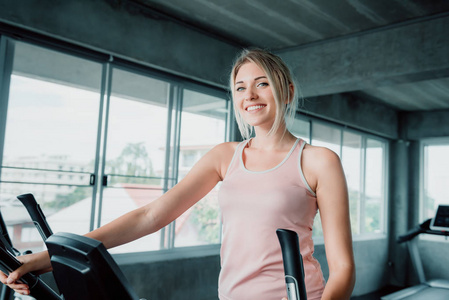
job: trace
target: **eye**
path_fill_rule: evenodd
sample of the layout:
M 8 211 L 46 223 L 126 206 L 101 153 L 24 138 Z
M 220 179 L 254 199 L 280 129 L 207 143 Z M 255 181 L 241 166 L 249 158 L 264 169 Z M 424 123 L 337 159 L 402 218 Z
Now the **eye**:
M 263 87 L 268 86 L 268 83 L 266 82 L 261 82 L 256 85 L 258 87 Z
M 238 92 L 245 90 L 244 89 L 244 87 L 237 87 L 236 90 Z

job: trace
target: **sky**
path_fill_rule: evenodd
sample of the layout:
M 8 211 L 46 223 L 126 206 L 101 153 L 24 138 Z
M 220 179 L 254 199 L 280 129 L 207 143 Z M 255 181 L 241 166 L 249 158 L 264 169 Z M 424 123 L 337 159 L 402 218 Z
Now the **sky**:
M 34 156 L 38 157 L 56 155 L 69 155 L 71 160 L 87 164 L 95 158 L 97 138 L 100 100 L 98 93 L 29 78 L 17 76 L 12 76 L 4 152 L 5 156 L 5 165 L 8 160 L 14 160 L 26 156 Z M 152 158 L 154 167 L 162 168 L 165 159 L 163 148 L 166 140 L 167 108 L 134 101 L 111 97 L 106 156 L 108 160 L 118 157 L 125 146 L 130 143 L 144 143 L 148 152 Z M 217 144 L 224 141 L 224 121 L 183 112 L 182 144 Z

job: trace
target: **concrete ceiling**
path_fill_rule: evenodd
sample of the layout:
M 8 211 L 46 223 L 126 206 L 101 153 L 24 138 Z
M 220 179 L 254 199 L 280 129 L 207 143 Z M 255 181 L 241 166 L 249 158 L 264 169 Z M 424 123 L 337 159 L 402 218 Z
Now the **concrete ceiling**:
M 335 93 L 351 93 L 360 97 L 384 103 L 400 111 L 425 111 L 449 109 L 449 52 L 445 52 L 449 46 L 449 1 L 439 0 L 280 0 L 169 0 L 132 0 L 156 13 L 150 17 L 169 17 L 201 31 L 242 47 L 254 46 L 268 49 L 282 56 L 288 62 L 298 63 L 297 59 L 291 59 L 309 53 L 325 53 L 320 57 L 308 55 L 309 59 L 320 60 L 328 69 L 322 73 L 332 72 L 333 68 L 340 68 L 340 73 L 334 76 L 341 77 L 353 69 L 358 69 L 353 74 L 340 80 L 339 85 L 327 86 L 328 79 L 323 75 L 323 83 L 316 79 L 308 90 L 308 74 L 302 75 L 306 98 Z M 340 64 L 336 67 L 328 58 L 338 52 Z M 309 64 L 307 58 L 303 58 L 302 64 Z M 344 49 L 352 49 L 355 53 L 349 53 Z M 368 53 L 364 58 L 361 52 Z M 372 43 L 365 42 L 371 38 Z M 348 80 L 351 75 L 354 79 Z

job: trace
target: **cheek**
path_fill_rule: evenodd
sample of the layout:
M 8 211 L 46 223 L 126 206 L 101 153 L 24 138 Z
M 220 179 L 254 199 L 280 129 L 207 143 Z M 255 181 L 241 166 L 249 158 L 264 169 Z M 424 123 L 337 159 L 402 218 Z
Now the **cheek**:
M 237 110 L 243 109 L 243 98 L 241 97 L 238 96 L 240 95 L 235 95 L 233 99 L 233 101 L 234 109 Z

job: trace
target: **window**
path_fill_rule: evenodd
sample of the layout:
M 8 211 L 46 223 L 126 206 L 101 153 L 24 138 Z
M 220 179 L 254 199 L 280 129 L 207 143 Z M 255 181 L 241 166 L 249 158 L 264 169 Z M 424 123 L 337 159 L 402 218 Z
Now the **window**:
M 188 159 L 180 164 L 178 174 L 178 179 L 181 180 L 199 159 L 214 146 L 225 141 L 227 113 L 227 103 L 224 99 L 186 89 L 183 92 L 183 109 L 181 118 L 180 153 L 183 158 Z M 175 223 L 175 246 L 178 247 L 220 243 L 221 222 L 217 198 L 219 187 L 219 183 L 214 189 L 194 206 L 183 214 Z
M 350 216 L 353 236 L 385 233 L 386 197 L 386 152 L 387 142 L 382 139 L 373 137 L 367 134 L 349 130 L 336 126 L 313 120 L 305 121 L 297 118 L 290 129 L 293 134 L 306 140 L 311 135 L 310 144 L 325 147 L 330 149 L 340 156 L 347 182 L 350 206 Z M 313 235 L 315 237 L 322 236 L 322 231 L 319 212 L 314 222 Z
M 94 172 L 94 164 L 96 145 L 96 130 L 98 122 L 102 65 L 98 63 L 22 42 L 15 42 L 13 64 L 9 86 L 9 98 L 0 101 L 8 101 L 7 117 L 3 151 L 0 188 L 1 209 L 4 216 L 13 214 L 16 219 L 9 219 L 10 224 L 20 227 L 27 219 L 21 214 L 15 213 L 20 203 L 15 199 L 16 195 L 32 192 L 47 215 L 47 220 L 55 231 L 75 230 L 78 234 L 89 230 L 90 204 L 87 210 L 76 210 L 64 216 L 66 208 L 92 196 L 93 189 L 87 176 L 80 180 L 75 179 L 73 175 L 87 175 Z M 35 243 L 30 234 L 25 234 L 20 238 L 17 234 L 17 243 L 25 243 L 26 238 Z M 85 167 L 85 172 L 73 171 L 79 166 Z
M 63 231 L 83 234 L 159 197 L 185 176 L 188 169 L 213 146 L 226 140 L 229 107 L 225 92 L 190 82 L 125 62 L 111 63 L 107 57 L 103 59 L 71 54 L 8 38 L 15 51 L 0 53 L 0 58 L 12 63 L 12 70 L 0 70 L 3 80 L 0 84 L 8 90 L 7 96 L 0 99 L 0 107 L 7 107 L 5 126 L 0 126 L 0 207 L 15 244 L 30 247 L 37 251 L 45 245 L 33 232 L 29 216 L 16 197 L 20 194 L 33 192 L 54 232 Z M 158 232 L 129 244 L 111 249 L 113 253 L 135 252 L 220 243 L 221 226 L 216 198 L 218 187 L 172 224 Z
M 368 138 L 366 139 L 365 156 L 365 170 L 364 199 L 362 209 L 364 216 L 360 223 L 361 233 L 381 233 L 384 229 L 385 206 L 386 192 L 385 184 L 386 170 L 385 164 L 386 148 L 386 144 L 381 141 Z
M 449 183 L 449 175 L 448 171 L 449 167 L 449 158 L 447 154 L 449 153 L 449 140 L 447 139 L 440 139 L 425 141 L 422 144 L 422 163 L 421 180 L 423 187 L 421 197 L 421 219 L 423 220 L 434 217 L 439 204 L 449 204 L 449 191 L 447 187 Z
M 290 125 L 289 123 L 289 128 L 290 132 L 298 138 L 300 138 L 304 140 L 308 143 L 310 143 L 310 122 L 299 119 L 294 119 L 292 123 Z

